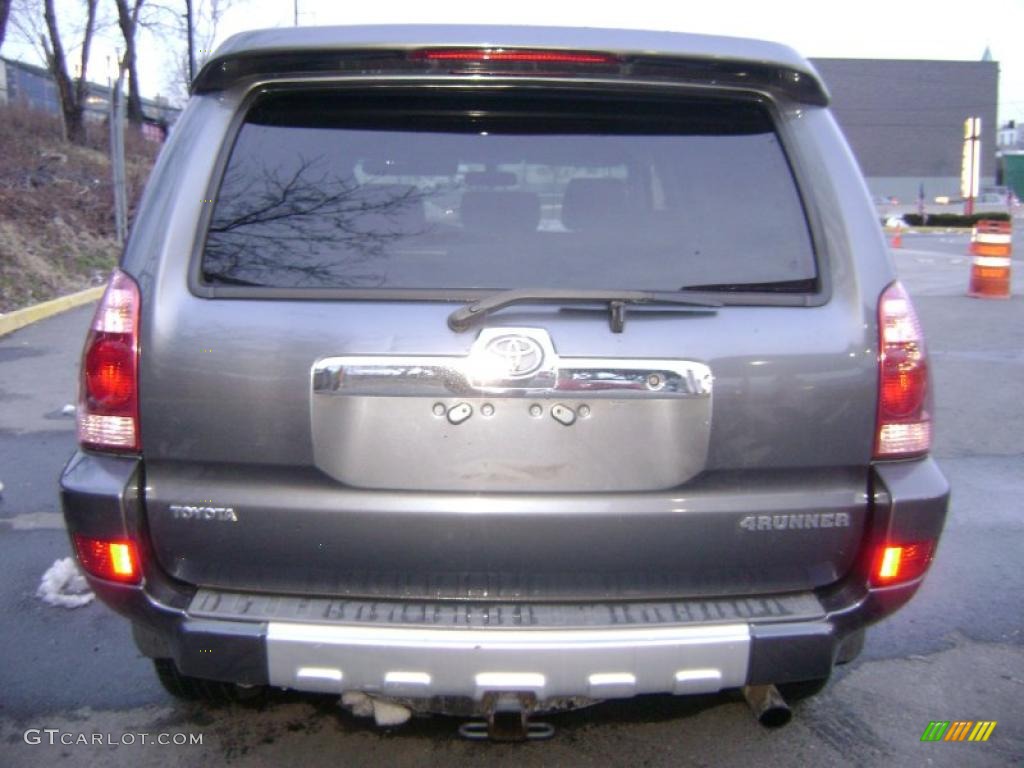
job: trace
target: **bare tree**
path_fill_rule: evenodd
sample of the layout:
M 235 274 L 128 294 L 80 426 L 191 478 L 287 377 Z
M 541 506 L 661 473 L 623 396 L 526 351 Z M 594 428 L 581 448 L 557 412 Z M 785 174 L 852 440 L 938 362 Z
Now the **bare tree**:
M 298 158 L 292 168 L 255 163 L 228 169 L 218 196 L 205 249 L 204 272 L 209 281 L 231 284 L 348 287 L 379 285 L 385 278 L 377 259 L 385 255 L 388 248 L 427 234 L 430 229 L 420 214 L 427 193 L 409 185 L 361 185 L 352 177 L 335 176 L 325 158 Z
M 127 117 L 130 123 L 140 124 L 144 118 L 137 74 L 137 66 L 140 32 L 146 30 L 158 36 L 165 42 L 169 37 L 178 39 L 187 44 L 188 58 L 182 58 L 186 63 L 191 61 L 192 46 L 195 42 L 201 61 L 208 57 L 220 18 L 234 0 L 184 0 L 184 6 L 181 0 L 113 0 L 117 10 L 117 21 L 124 43 L 124 53 L 121 63 L 122 68 L 128 75 Z M 191 79 L 187 74 L 183 79 L 185 96 Z M 183 45 L 174 47 L 183 49 L 175 58 L 186 56 Z M 195 17 L 192 25 L 186 24 L 186 17 Z M 196 30 L 193 36 L 192 27 Z
M 193 7 L 196 15 L 193 23 L 195 39 L 194 46 L 197 53 L 195 73 L 211 58 L 213 45 L 222 16 L 239 0 L 193 0 Z
M 194 75 L 210 57 L 219 24 L 224 14 L 235 4 L 245 0 L 148 0 L 152 13 L 148 19 L 142 19 L 140 23 L 165 37 L 174 35 L 180 42 L 175 48 L 173 68 L 168 83 L 172 92 L 182 99 L 187 98 Z M 187 23 L 190 15 L 192 24 Z
M 0 48 L 3 44 L 7 23 L 11 7 L 11 0 L 0 0 Z
M 86 75 L 92 38 L 95 28 L 97 0 L 85 0 L 86 20 L 82 34 L 80 70 L 77 82 L 73 82 L 68 71 L 67 58 L 56 16 L 53 0 L 44 0 L 44 18 L 47 32 L 39 37 L 48 67 L 56 83 L 66 139 L 76 143 L 84 143 L 86 136 L 84 124 L 84 108 L 87 91 L 87 82 Z
M 125 45 L 125 52 L 121 63 L 122 69 L 128 72 L 128 82 L 127 119 L 133 124 L 138 125 L 142 123 L 143 117 L 141 102 L 141 93 L 138 81 L 137 54 L 137 32 L 139 28 L 140 12 L 144 4 L 144 0 L 115 0 L 118 14 L 118 22 Z
M 47 26 L 44 20 L 42 0 L 10 0 L 9 24 L 12 30 L 12 38 L 17 37 L 19 42 L 33 49 L 41 64 L 47 66 L 47 51 L 49 47 Z

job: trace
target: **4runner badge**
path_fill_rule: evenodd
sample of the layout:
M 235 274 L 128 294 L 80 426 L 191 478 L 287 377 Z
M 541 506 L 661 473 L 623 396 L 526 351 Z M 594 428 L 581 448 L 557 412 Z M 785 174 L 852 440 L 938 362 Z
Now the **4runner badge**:
M 238 522 L 238 518 L 233 507 L 196 506 L 171 504 L 169 507 L 174 519 L 231 522 Z
M 846 528 L 850 527 L 851 523 L 849 514 L 845 512 L 827 513 L 806 513 L 762 515 L 748 515 L 741 518 L 738 525 L 740 529 L 751 532 L 817 529 Z

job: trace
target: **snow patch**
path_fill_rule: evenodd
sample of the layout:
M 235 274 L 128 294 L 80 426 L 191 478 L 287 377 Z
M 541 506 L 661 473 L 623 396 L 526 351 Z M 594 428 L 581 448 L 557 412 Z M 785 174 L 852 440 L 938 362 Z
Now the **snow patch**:
M 411 710 L 406 707 L 377 699 L 372 699 L 374 718 L 377 726 L 384 727 L 401 725 L 408 721 L 412 715 Z
M 73 558 L 69 557 L 55 561 L 43 575 L 37 591 L 37 596 L 46 603 L 53 606 L 72 608 L 84 606 L 93 600 L 95 596 L 90 589 Z
M 401 725 L 409 720 L 412 714 L 410 709 L 399 704 L 372 697 L 362 692 L 356 691 L 350 691 L 343 694 L 341 700 L 342 705 L 350 710 L 355 717 L 373 717 L 377 726 L 386 727 Z
M 343 693 L 341 701 L 342 705 L 349 709 L 356 717 L 369 717 L 373 716 L 373 702 L 367 694 L 356 691 L 351 691 Z

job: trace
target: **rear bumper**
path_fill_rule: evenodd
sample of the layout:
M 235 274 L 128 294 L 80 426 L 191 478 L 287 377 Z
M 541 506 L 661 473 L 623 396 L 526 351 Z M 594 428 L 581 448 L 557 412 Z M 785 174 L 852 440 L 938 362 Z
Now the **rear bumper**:
M 491 692 L 532 693 L 538 701 L 561 697 L 584 696 L 600 699 L 666 691 L 679 694 L 700 693 L 744 684 L 746 677 L 750 638 L 747 624 L 659 628 L 551 630 L 509 630 L 388 628 L 281 623 L 268 624 L 266 642 L 269 682 L 281 687 L 337 693 L 349 689 L 402 697 L 427 698 L 437 695 L 470 697 L 478 701 Z
M 173 658 L 184 675 L 247 684 L 265 684 L 316 692 L 357 690 L 408 698 L 456 696 L 479 700 L 487 693 L 510 691 L 533 693 L 540 700 L 572 696 L 614 698 L 646 693 L 708 693 L 749 684 L 781 683 L 827 677 L 859 630 L 896 610 L 914 595 L 921 580 L 881 589 L 867 588 L 867 572 L 873 541 L 938 539 L 945 514 L 949 487 L 931 459 L 876 467 L 875 507 L 864 555 L 840 583 L 816 592 L 737 598 L 644 602 L 553 604 L 343 600 L 202 591 L 169 579 L 153 558 L 138 495 L 142 472 L 138 460 L 76 454 L 62 476 L 62 499 L 69 531 L 99 537 L 131 536 L 139 543 L 144 579 L 139 587 L 89 579 L 99 598 L 132 621 L 140 649 L 150 657 Z
M 488 613 L 523 611 L 524 606 L 462 606 L 447 616 L 407 619 L 414 614 L 440 613 L 442 608 L 345 601 L 346 618 L 329 618 L 342 610 L 333 601 L 218 593 L 201 590 L 184 612 L 170 612 L 139 589 L 92 581 L 104 601 L 135 622 L 136 641 L 147 656 L 173 658 L 184 675 L 247 684 L 266 684 L 310 692 L 337 693 L 354 690 L 406 698 L 465 697 L 480 701 L 486 694 L 507 691 L 534 694 L 538 701 L 562 697 L 619 698 L 649 693 L 688 694 L 712 693 L 749 684 L 775 683 L 828 677 L 845 639 L 812 594 L 750 600 L 649 604 L 605 621 L 586 616 L 565 625 L 509 626 L 513 622 L 488 618 Z M 274 603 L 286 617 L 277 618 L 252 608 Z M 698 619 L 696 613 L 717 613 L 730 618 Z M 573 612 L 571 606 L 547 606 L 546 611 Z

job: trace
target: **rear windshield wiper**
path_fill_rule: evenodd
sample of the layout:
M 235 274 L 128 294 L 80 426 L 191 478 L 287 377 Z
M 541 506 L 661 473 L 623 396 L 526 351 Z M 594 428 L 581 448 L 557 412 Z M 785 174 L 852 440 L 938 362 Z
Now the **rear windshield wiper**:
M 753 283 L 727 283 L 692 285 L 682 286 L 679 290 L 686 291 L 727 292 L 733 293 L 752 292 L 811 293 L 816 291 L 818 287 L 818 282 L 816 278 L 800 279 Z
M 583 304 L 604 303 L 608 305 L 610 327 L 613 332 L 621 333 L 624 327 L 627 305 L 660 304 L 712 309 L 722 306 L 722 302 L 697 299 L 693 297 L 666 292 L 642 291 L 567 290 L 553 289 L 513 289 L 495 293 L 457 309 L 448 316 L 448 325 L 453 331 L 460 332 L 466 330 L 492 312 L 514 304 L 527 303 L 562 304 Z
M 250 281 L 245 279 L 233 277 L 222 273 L 209 273 L 203 272 L 203 279 L 208 282 L 250 287 L 266 287 L 266 284 Z

